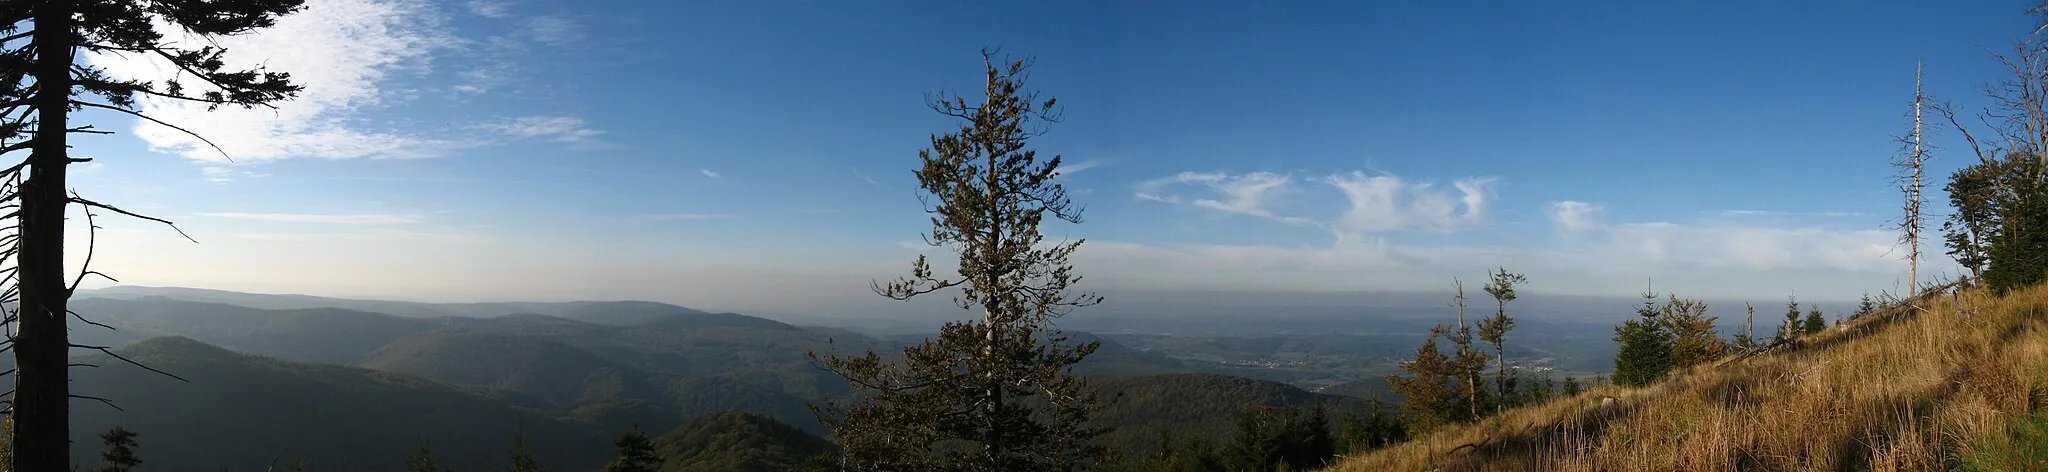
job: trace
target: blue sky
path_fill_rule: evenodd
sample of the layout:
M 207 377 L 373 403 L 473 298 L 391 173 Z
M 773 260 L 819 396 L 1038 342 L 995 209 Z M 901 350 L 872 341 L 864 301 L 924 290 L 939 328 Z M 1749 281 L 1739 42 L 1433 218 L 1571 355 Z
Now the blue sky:
M 1776 299 L 1791 291 L 1834 300 L 1899 287 L 1905 275 L 1884 228 L 1899 204 L 1887 167 L 1911 95 L 1914 61 L 1925 58 L 1929 93 L 1974 111 L 1980 86 L 2000 77 L 1985 48 L 2002 48 L 2031 25 L 2024 2 L 1578 2 L 1500 6 L 1494 2 L 1299 2 L 1276 8 L 1221 2 L 1055 2 L 1045 5 L 882 2 L 750 2 L 309 0 L 309 9 L 267 33 L 221 40 L 236 61 L 292 72 L 309 86 L 306 97 L 273 110 L 206 112 L 155 102 L 150 111 L 221 143 L 234 161 L 156 126 L 88 112 L 85 118 L 125 133 L 77 145 L 99 161 L 75 171 L 77 186 L 90 197 L 176 219 L 200 244 L 141 222 L 104 220 L 99 267 L 129 283 L 433 300 L 643 298 L 710 307 L 815 312 L 872 301 L 866 283 L 905 270 L 927 225 L 913 192 L 917 150 L 957 124 L 922 107 L 926 91 L 979 89 L 981 46 L 1036 57 L 1031 86 L 1060 98 L 1067 119 L 1034 145 L 1073 166 L 1063 179 L 1088 210 L 1085 224 L 1048 226 L 1049 234 L 1090 239 L 1075 262 L 1097 289 L 1434 290 L 1502 264 L 1530 274 L 1532 292 L 1628 296 L 1653 277 L 1661 289 L 1704 297 Z M 121 76 L 154 77 L 165 72 L 142 58 L 92 57 Z M 1969 158 L 1955 143 L 1931 167 L 1940 178 Z M 1930 247 L 1929 272 L 1954 267 Z

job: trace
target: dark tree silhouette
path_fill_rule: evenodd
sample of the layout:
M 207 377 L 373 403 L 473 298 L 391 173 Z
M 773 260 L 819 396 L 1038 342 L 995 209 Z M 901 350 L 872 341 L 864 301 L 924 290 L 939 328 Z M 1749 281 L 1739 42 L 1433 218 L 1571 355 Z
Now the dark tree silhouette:
M 406 456 L 404 464 L 408 472 L 446 472 L 450 470 L 439 465 L 428 440 L 423 438 L 418 441 L 414 450 Z
M 105 448 L 101 454 L 101 459 L 104 464 L 98 471 L 103 472 L 128 472 L 133 470 L 143 462 L 136 454 L 134 449 L 137 447 L 136 434 L 120 426 L 116 426 L 100 435 Z
M 922 256 L 914 262 L 910 276 L 874 288 L 880 294 L 900 301 L 957 287 L 956 304 L 963 309 L 981 308 L 981 320 L 948 322 L 937 337 L 903 350 L 900 363 L 875 354 L 819 357 L 824 366 L 870 394 L 849 408 L 833 405 L 817 408 L 821 420 L 832 428 L 848 467 L 858 470 L 1063 470 L 1084 467 L 1097 454 L 1089 439 L 1101 432 L 1087 423 L 1096 402 L 1068 368 L 1093 352 L 1100 343 L 1072 345 L 1050 323 L 1073 308 L 1100 303 L 1098 295 L 1069 292 L 1080 279 L 1067 261 L 1081 240 L 1048 244 L 1039 229 L 1046 216 L 1079 224 L 1081 208 L 1072 203 L 1058 182 L 1061 157 L 1041 160 L 1026 142 L 1043 133 L 1042 124 L 1058 122 L 1055 100 L 1025 90 L 1027 60 L 999 60 L 985 49 L 986 96 L 971 105 L 967 98 L 942 93 L 927 101 L 933 110 L 965 122 L 958 131 L 931 137 L 931 148 L 920 152 L 922 167 L 915 172 L 926 199 L 933 228 L 926 241 L 958 254 L 957 278 L 939 275 Z
M 69 135 L 109 133 L 68 119 L 73 111 L 93 109 L 128 115 L 189 132 L 141 113 L 136 96 L 207 103 L 211 106 L 259 106 L 292 97 L 299 90 L 283 72 L 226 69 L 222 49 L 212 46 L 182 47 L 166 42 L 165 32 L 198 39 L 245 33 L 274 25 L 276 18 L 300 9 L 303 0 L 38 0 L 0 2 L 0 155 L 28 151 L 25 159 L 0 169 L 0 216 L 14 220 L 13 232 L 0 237 L 0 257 L 14 257 L 14 266 L 4 270 L 0 301 L 16 306 L 2 321 L 15 324 L 8 346 L 14 351 L 16 388 L 8 410 L 15 422 L 13 470 L 69 471 L 69 389 L 66 369 L 69 350 L 74 347 L 67 338 L 68 297 L 90 270 L 90 250 L 78 278 L 67 280 L 64 259 L 66 211 L 69 204 L 151 219 L 69 193 L 66 166 L 86 160 L 69 156 Z M 184 80 L 146 81 L 113 79 L 100 68 L 75 60 L 82 53 L 125 54 L 159 58 L 175 67 Z
M 661 467 L 662 462 L 651 440 L 641 431 L 636 422 L 629 431 L 614 443 L 617 449 L 617 458 L 604 468 L 604 472 L 656 472 Z

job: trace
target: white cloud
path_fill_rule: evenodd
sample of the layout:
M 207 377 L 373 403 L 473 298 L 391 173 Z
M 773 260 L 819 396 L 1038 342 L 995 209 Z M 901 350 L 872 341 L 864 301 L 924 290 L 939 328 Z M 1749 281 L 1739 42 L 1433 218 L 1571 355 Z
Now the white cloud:
M 1276 215 L 1270 208 L 1275 195 L 1289 191 L 1294 180 L 1289 176 L 1266 172 L 1233 175 L 1219 172 L 1182 172 L 1174 176 L 1140 183 L 1136 194 L 1138 198 L 1168 203 L 1186 204 L 1227 213 L 1249 215 L 1295 224 L 1314 224 L 1309 218 Z M 1170 193 L 1171 187 L 1188 185 L 1201 186 L 1211 193 L 1221 193 L 1221 199 L 1205 198 L 1186 198 Z
M 230 157 L 238 165 L 294 158 L 354 159 L 431 157 L 502 142 L 508 137 L 533 137 L 537 126 L 558 126 L 546 134 L 557 141 L 580 144 L 600 132 L 583 127 L 581 119 L 555 116 L 518 117 L 506 123 L 464 124 L 430 128 L 363 119 L 369 112 L 414 101 L 422 92 L 417 87 L 390 87 L 393 78 L 432 75 L 436 63 L 448 54 L 474 54 L 494 58 L 502 41 L 486 42 L 483 51 L 454 34 L 439 4 L 422 0 L 322 0 L 309 2 L 304 10 L 281 18 L 275 26 L 245 35 L 201 39 L 181 32 L 166 33 L 173 45 L 215 44 L 226 49 L 225 62 L 231 70 L 261 66 L 272 71 L 287 72 L 303 89 L 296 98 L 276 103 L 275 107 L 206 109 L 205 104 L 153 97 L 137 99 L 145 113 L 170 124 L 199 132 L 226 152 L 226 157 L 197 138 L 160 124 L 137 120 L 135 132 L 153 151 L 171 153 L 213 166 L 202 170 L 206 179 L 219 181 L 256 175 L 222 167 Z M 177 77 L 180 72 L 159 57 L 140 54 L 87 54 L 87 60 L 117 78 L 160 81 Z M 481 94 L 509 80 L 508 73 L 491 66 L 461 72 L 464 83 L 449 86 L 454 93 Z M 507 13 L 502 2 L 477 1 L 466 4 L 472 13 L 493 17 Z M 501 135 L 476 135 L 478 128 L 499 130 Z M 186 77 L 187 88 L 202 87 Z
M 1328 176 L 1322 181 L 1338 188 L 1350 202 L 1351 208 L 1335 224 L 1337 230 L 1358 233 L 1373 233 L 1394 230 L 1416 229 L 1446 231 L 1463 228 L 1482 220 L 1490 196 L 1493 179 L 1478 178 L 1459 180 L 1453 183 L 1458 195 L 1436 189 L 1428 182 L 1410 182 L 1393 175 L 1370 176 L 1362 171 Z
M 209 217 L 272 222 L 366 225 L 404 224 L 418 222 L 420 217 L 408 215 L 376 214 L 301 214 L 279 213 L 196 213 L 196 215 Z
M 876 180 L 864 174 L 857 168 L 853 168 L 852 173 L 853 175 L 863 181 L 876 186 L 881 186 L 882 184 Z
M 714 179 L 722 179 L 722 175 L 718 173 L 708 169 L 700 169 L 700 173 L 709 178 Z
M 1796 212 L 1761 210 L 1723 210 L 1712 213 L 1719 216 L 1728 217 L 1863 217 L 1871 215 L 1861 212 L 1828 211 L 1826 212 Z
M 603 132 L 587 128 L 584 121 L 580 118 L 564 116 L 525 116 L 478 124 L 475 128 L 518 138 L 545 138 L 567 143 L 579 143 L 587 141 Z
M 355 111 L 382 105 L 397 93 L 380 86 L 393 72 L 429 70 L 432 56 L 456 45 L 460 41 L 448 33 L 428 3 L 410 0 L 328 0 L 307 3 L 306 10 L 281 18 L 274 27 L 246 35 L 202 39 L 179 33 L 169 34 L 167 40 L 189 46 L 205 41 L 227 48 L 226 62 L 230 68 L 262 67 L 288 73 L 304 88 L 296 99 L 278 103 L 275 108 L 205 110 L 204 104 L 149 97 L 138 100 L 147 113 L 168 123 L 201 132 L 239 162 L 254 162 L 294 157 L 334 158 L 415 157 L 439 154 L 460 143 L 419 134 L 363 129 L 349 119 Z M 219 162 L 224 158 L 196 138 L 162 125 L 138 121 L 136 132 L 152 149 L 206 162 Z M 116 77 L 159 81 L 177 76 L 175 69 L 159 57 L 136 54 L 92 54 L 87 59 Z
M 1056 171 L 1062 176 L 1069 176 L 1102 166 L 1104 162 L 1100 160 L 1088 160 L 1071 163 L 1067 163 L 1063 162 L 1061 167 Z
M 1549 205 L 1549 217 L 1583 246 L 1589 246 L 1597 264 L 1621 267 L 1645 267 L 1662 263 L 1701 268 L 1729 268 L 1758 271 L 1816 268 L 1843 272 L 1894 273 L 1902 264 L 1889 253 L 1895 245 L 1896 235 L 1888 231 L 1856 229 L 1850 230 L 1810 226 L 1776 226 L 1719 222 L 1686 225 L 1666 222 L 1614 223 L 1606 222 L 1602 205 L 1575 201 L 1559 201 Z M 1937 259 L 1923 262 L 1941 264 Z
M 261 233 L 239 234 L 235 236 L 242 239 L 281 242 L 330 244 L 351 242 L 385 244 L 402 243 L 463 244 L 467 245 L 495 243 L 496 239 L 490 236 L 469 234 L 435 233 L 401 230 L 378 230 L 374 231 L 343 233 Z
M 557 16 L 540 16 L 528 20 L 526 26 L 529 37 L 536 41 L 555 46 L 564 46 L 576 43 L 584 38 L 583 27 L 571 20 Z
M 1554 221 L 1567 231 L 1572 232 L 1583 232 L 1604 224 L 1604 208 L 1599 205 L 1578 201 L 1560 201 L 1551 203 L 1547 208 L 1547 212 Z
M 660 221 L 706 220 L 733 219 L 739 218 L 735 215 L 723 214 L 689 213 L 676 213 L 674 214 L 668 214 L 648 215 L 648 219 Z
M 1298 225 L 1325 227 L 1338 232 L 1340 237 L 1397 230 L 1422 230 L 1449 231 L 1466 228 L 1481 221 L 1492 196 L 1492 178 L 1475 178 L 1453 182 L 1456 193 L 1439 190 L 1426 182 L 1411 182 L 1392 175 L 1374 176 L 1359 172 L 1333 174 L 1313 180 L 1333 187 L 1344 196 L 1349 207 L 1342 215 L 1327 221 L 1299 216 L 1281 216 L 1276 208 L 1277 196 L 1299 192 L 1293 177 L 1269 172 L 1256 172 L 1236 175 L 1217 172 L 1183 172 L 1174 176 L 1138 184 L 1136 196 L 1141 199 L 1200 207 L 1227 213 L 1251 215 Z M 1199 186 L 1208 192 L 1220 194 L 1221 198 L 1186 197 L 1171 191 L 1177 186 Z
M 510 16 L 510 2 L 493 0 L 471 0 L 467 2 L 467 6 L 470 12 L 477 15 L 489 18 L 500 19 L 505 18 Z

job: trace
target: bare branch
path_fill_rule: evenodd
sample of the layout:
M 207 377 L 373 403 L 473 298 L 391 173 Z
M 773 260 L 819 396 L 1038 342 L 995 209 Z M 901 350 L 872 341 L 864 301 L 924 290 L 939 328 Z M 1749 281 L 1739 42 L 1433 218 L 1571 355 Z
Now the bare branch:
M 196 243 L 198 242 L 185 233 L 172 222 L 164 219 L 138 214 L 124 210 L 108 205 L 81 198 L 74 195 L 69 201 L 82 205 L 101 208 L 128 216 L 140 219 L 161 223 L 169 226 L 189 241 Z
M 172 378 L 182 382 L 191 383 L 188 379 L 151 367 L 129 359 L 114 352 L 109 347 L 103 346 L 97 346 L 74 344 L 69 344 L 69 347 L 95 350 L 127 363 L 146 370 Z
M 153 117 L 131 110 L 119 107 L 94 103 L 78 101 L 69 101 L 72 105 L 109 110 L 132 116 L 179 131 L 201 141 L 216 151 L 229 161 L 233 162 L 232 157 L 222 148 L 210 140 L 199 134 L 182 127 L 165 122 Z
M 123 409 L 110 400 L 105 398 L 92 396 L 72 394 L 68 396 L 74 399 L 80 399 L 95 400 L 100 402 L 119 411 L 125 412 L 125 409 Z

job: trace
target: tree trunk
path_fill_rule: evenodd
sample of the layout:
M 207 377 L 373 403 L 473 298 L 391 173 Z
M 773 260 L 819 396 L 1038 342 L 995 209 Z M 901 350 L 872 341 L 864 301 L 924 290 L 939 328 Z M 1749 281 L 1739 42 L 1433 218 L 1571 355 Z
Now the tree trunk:
M 1498 377 L 1497 378 L 1497 394 L 1499 397 L 1500 408 L 1496 411 L 1503 411 L 1507 406 L 1505 400 L 1508 396 L 1506 381 L 1504 347 L 1504 335 L 1501 344 L 1496 344 L 1497 352 Z
M 69 471 L 68 378 L 67 373 L 68 335 L 66 325 L 68 290 L 64 285 L 63 242 L 65 233 L 67 144 L 66 133 L 73 49 L 71 1 L 65 0 L 38 1 L 33 14 L 36 88 L 32 99 L 38 115 L 29 169 L 30 176 L 21 189 L 22 216 L 19 221 L 18 284 L 20 288 L 19 321 L 15 344 L 17 389 L 12 410 L 15 429 L 13 471 Z

